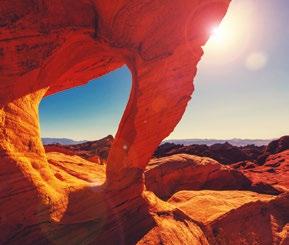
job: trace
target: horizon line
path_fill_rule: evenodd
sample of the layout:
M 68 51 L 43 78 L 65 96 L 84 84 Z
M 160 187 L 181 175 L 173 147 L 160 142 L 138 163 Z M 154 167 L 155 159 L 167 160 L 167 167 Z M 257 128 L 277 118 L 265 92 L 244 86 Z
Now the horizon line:
M 220 140 L 224 141 L 237 140 L 275 140 L 284 136 L 286 136 L 286 134 L 279 137 L 267 138 L 175 138 L 165 139 L 161 142 L 170 141 L 177 141 L 196 140 L 208 140 L 206 141 L 213 140 Z M 112 134 L 108 134 L 108 135 L 94 139 L 79 139 L 63 137 L 56 137 L 44 136 L 40 138 L 43 139 L 66 139 L 76 141 L 93 141 L 97 140 L 102 139 L 110 135 L 112 135 L 114 139 L 115 138 Z

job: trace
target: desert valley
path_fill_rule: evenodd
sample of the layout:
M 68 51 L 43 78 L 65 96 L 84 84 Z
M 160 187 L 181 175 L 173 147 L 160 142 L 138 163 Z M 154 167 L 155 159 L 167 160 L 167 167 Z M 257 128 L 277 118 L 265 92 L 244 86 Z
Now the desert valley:
M 289 166 L 289 136 L 284 136 L 276 140 L 271 141 L 268 145 L 259 146 L 249 145 L 238 147 L 228 143 L 218 144 L 214 144 L 210 146 L 197 144 L 185 146 L 172 143 L 164 143 L 158 147 L 149 163 L 145 172 L 145 180 L 146 188 L 161 197 L 168 197 L 179 190 L 198 190 L 202 189 L 223 190 L 249 190 L 263 194 L 276 195 L 289 192 L 289 180 L 288 176 Z M 63 155 L 79 158 L 94 163 L 104 170 L 113 141 L 113 136 L 110 135 L 102 139 L 95 141 L 88 141 L 84 143 L 71 145 L 53 144 L 44 145 L 47 155 L 55 157 Z M 59 168 L 58 163 L 51 158 L 51 162 Z M 202 166 L 202 161 L 206 161 L 211 164 Z M 66 164 L 62 164 L 63 169 L 70 166 Z M 200 181 L 198 175 L 206 176 Z M 187 171 L 187 178 L 183 173 Z M 201 169 L 196 171 L 197 167 Z
M 157 148 L 144 173 L 146 191 L 151 191 L 159 198 L 176 206 L 184 216 L 177 219 L 190 219 L 200 227 L 209 244 L 243 244 L 238 242 L 244 240 L 248 245 L 254 242 L 258 244 L 288 244 L 288 217 L 289 165 L 289 136 L 284 136 L 279 139 L 275 140 L 264 146 L 249 145 L 238 147 L 228 143 L 208 145 L 191 145 L 185 146 L 172 143 L 164 143 Z M 80 179 L 85 182 L 93 184 L 96 180 L 105 181 L 105 170 L 107 159 L 113 140 L 113 136 L 108 136 L 100 140 L 71 145 L 51 144 L 45 145 L 49 163 L 51 164 L 55 176 L 68 182 L 70 178 Z M 138 244 L 161 244 L 163 240 L 169 244 L 182 243 L 168 234 L 158 235 L 158 229 L 154 228 Z M 183 228 L 175 226 L 176 232 L 182 232 Z M 203 236 L 198 235 L 199 239 Z

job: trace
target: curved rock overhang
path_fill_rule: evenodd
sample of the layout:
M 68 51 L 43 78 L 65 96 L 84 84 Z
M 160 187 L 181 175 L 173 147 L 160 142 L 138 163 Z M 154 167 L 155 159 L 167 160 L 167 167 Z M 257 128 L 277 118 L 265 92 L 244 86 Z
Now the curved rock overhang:
M 196 66 L 203 53 L 202 47 L 209 37 L 211 26 L 219 23 L 226 13 L 230 0 L 186 0 L 174 1 L 152 0 L 147 1 L 133 0 L 81 0 L 77 1 L 65 0 L 3 0 L 0 4 L 0 195 L 0 242 L 16 241 L 26 234 L 28 240 L 36 242 L 54 239 L 65 240 L 64 232 L 80 229 L 82 225 L 72 228 L 75 223 L 88 225 L 91 220 L 105 220 L 104 224 L 110 224 L 111 228 L 103 228 L 102 234 L 95 234 L 91 241 L 107 239 L 113 230 L 124 234 L 121 239 L 127 244 L 139 237 L 143 231 L 137 231 L 137 224 L 145 224 L 143 217 L 148 215 L 150 205 L 148 199 L 143 196 L 143 172 L 153 152 L 163 139 L 170 134 L 181 118 L 193 91 L 193 79 L 197 70 Z M 84 84 L 125 64 L 128 66 L 132 74 L 132 88 L 128 103 L 122 118 L 108 159 L 106 180 L 103 185 L 92 188 L 79 183 L 63 183 L 53 175 L 40 139 L 38 113 L 38 105 L 43 97 L 67 89 Z M 31 228 L 36 227 L 46 234 L 44 238 Z M 91 230 L 100 225 L 96 221 Z M 63 224 L 56 228 L 51 223 Z M 129 238 L 131 234 L 136 234 L 134 238 Z M 44 228 L 38 224 L 46 224 Z M 27 230 L 32 229 L 28 236 Z

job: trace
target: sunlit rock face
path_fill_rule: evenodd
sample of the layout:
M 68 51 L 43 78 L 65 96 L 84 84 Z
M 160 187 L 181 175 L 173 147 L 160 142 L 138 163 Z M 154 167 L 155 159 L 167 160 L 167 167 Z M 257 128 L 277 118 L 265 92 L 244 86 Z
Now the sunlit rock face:
M 201 227 L 203 227 L 204 233 L 208 240 L 209 244 L 227 245 L 256 244 L 276 244 L 284 245 L 289 243 L 289 228 L 288 224 L 289 218 L 289 213 L 288 209 L 289 203 L 289 193 L 280 195 L 276 197 L 268 195 L 263 195 L 251 192 L 241 191 L 220 191 L 222 192 L 202 190 L 204 191 L 181 191 L 175 194 L 169 201 L 170 204 L 173 204 L 184 212 Z M 207 208 L 201 208 L 205 203 Z
M 190 0 L 170 1 L 153 0 L 149 1 L 131 0 L 44 0 L 40 1 L 28 0 L 2 0 L 0 6 L 0 169 L 0 244 L 61 244 L 72 241 L 76 244 L 131 244 L 136 242 L 151 228 L 158 225 L 169 234 L 174 234 L 176 240 L 185 234 L 187 243 L 192 244 L 197 240 L 207 245 L 207 240 L 199 228 L 172 205 L 159 200 L 151 193 L 143 191 L 143 172 L 154 150 L 165 137 L 169 135 L 181 118 L 193 91 L 193 79 L 196 73 L 196 66 L 202 54 L 201 46 L 208 40 L 210 26 L 220 22 L 228 8 L 229 0 L 214 0 L 194 1 Z M 106 171 L 106 179 L 79 172 L 77 167 L 55 171 L 55 165 L 60 166 L 66 161 L 61 158 L 49 162 L 41 142 L 39 132 L 38 105 L 43 97 L 70 88 L 87 83 L 91 80 L 124 65 L 128 65 L 133 75 L 132 91 L 109 156 Z M 80 159 L 69 160 L 88 167 Z M 175 216 L 180 217 L 176 222 Z

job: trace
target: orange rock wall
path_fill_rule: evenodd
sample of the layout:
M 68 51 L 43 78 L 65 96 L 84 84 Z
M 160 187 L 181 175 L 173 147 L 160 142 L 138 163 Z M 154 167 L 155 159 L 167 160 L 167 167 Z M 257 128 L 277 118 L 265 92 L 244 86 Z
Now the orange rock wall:
M 143 186 L 143 171 L 154 150 L 164 138 L 170 134 L 181 118 L 193 91 L 193 79 L 196 73 L 196 66 L 202 54 L 201 46 L 208 40 L 210 26 L 220 22 L 228 8 L 229 0 L 190 0 L 172 1 L 152 0 L 148 1 L 132 0 L 81 0 L 77 1 L 65 0 L 2 0 L 0 4 L 0 196 L 0 243 L 34 242 L 69 241 L 71 234 L 82 241 L 86 239 L 90 242 L 116 238 L 113 233 L 122 234 L 121 238 L 124 244 L 132 243 L 146 231 L 145 227 L 153 221 L 148 212 L 150 205 L 142 196 Z M 40 140 L 38 113 L 38 105 L 43 97 L 70 88 L 84 84 L 91 80 L 115 69 L 125 64 L 129 66 L 133 76 L 131 95 L 118 129 L 108 160 L 106 182 L 95 190 L 77 180 L 68 183 L 59 179 L 53 174 Z M 94 230 L 101 227 L 102 232 L 80 233 L 83 227 Z M 105 219 L 101 219 L 106 212 L 110 212 Z

